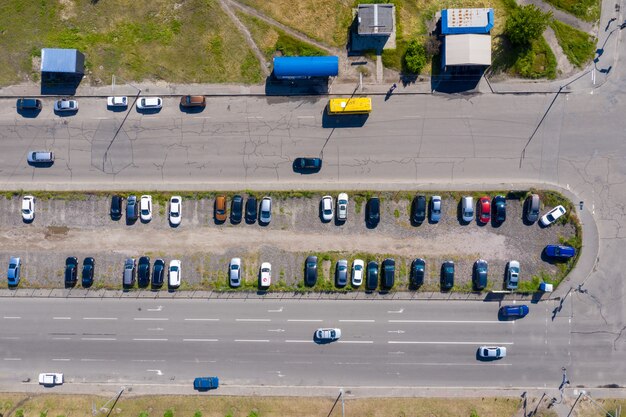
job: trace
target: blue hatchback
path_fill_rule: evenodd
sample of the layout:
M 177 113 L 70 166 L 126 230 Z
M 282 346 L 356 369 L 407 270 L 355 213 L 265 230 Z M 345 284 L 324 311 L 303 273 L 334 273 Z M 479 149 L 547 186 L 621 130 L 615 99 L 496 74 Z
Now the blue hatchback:
M 525 317 L 529 312 L 529 307 L 526 305 L 504 305 L 499 310 L 499 315 L 504 319 L 517 319 Z
M 545 248 L 545 254 L 549 257 L 565 259 L 574 257 L 576 253 L 575 248 L 569 246 L 559 245 L 547 245 Z

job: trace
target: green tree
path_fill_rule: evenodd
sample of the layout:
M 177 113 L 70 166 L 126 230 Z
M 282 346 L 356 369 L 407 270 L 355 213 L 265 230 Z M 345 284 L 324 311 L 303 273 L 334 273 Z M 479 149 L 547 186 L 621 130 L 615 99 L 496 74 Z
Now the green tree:
M 410 42 L 408 46 L 404 57 L 405 69 L 409 72 L 415 74 L 419 74 L 426 64 L 427 59 L 426 55 L 426 51 L 423 45 L 414 39 Z
M 527 46 L 531 44 L 533 40 L 538 39 L 546 28 L 552 16 L 551 12 L 544 13 L 534 5 L 530 4 L 522 7 L 515 8 L 507 18 L 505 26 L 505 32 L 509 39 L 514 45 L 521 46 Z

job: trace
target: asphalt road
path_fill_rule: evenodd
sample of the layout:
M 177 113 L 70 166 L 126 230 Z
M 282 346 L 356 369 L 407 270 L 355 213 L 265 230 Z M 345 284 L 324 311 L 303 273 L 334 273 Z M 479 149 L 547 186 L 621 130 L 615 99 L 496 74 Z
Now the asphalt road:
M 38 372 L 64 372 L 67 383 L 172 384 L 190 383 L 195 376 L 218 375 L 223 385 L 405 387 L 460 385 L 470 387 L 540 387 L 547 381 L 560 379 L 560 356 L 567 354 L 570 335 L 567 316 L 551 319 L 552 302 L 530 305 L 531 313 L 526 318 L 514 321 L 498 321 L 498 302 L 486 303 L 446 301 L 416 302 L 372 301 L 210 300 L 133 300 L 5 299 L 0 306 L 0 361 L 3 371 L 0 375 L 0 385 L 12 386 L 29 377 L 35 382 Z M 484 344 L 506 346 L 509 355 L 500 361 L 484 362 L 476 359 L 476 349 Z M 338 342 L 320 345 L 313 342 L 313 332 L 320 327 L 339 327 L 344 334 Z

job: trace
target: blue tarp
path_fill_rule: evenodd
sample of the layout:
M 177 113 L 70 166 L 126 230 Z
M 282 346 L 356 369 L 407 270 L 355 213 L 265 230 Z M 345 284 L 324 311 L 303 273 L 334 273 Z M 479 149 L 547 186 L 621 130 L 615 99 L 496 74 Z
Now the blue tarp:
M 449 9 L 445 9 L 441 11 L 441 31 L 442 35 L 457 34 L 489 34 L 494 25 L 494 12 L 491 8 L 487 10 L 487 20 L 484 25 L 476 26 L 471 26 L 471 23 L 465 22 L 465 25 L 449 26 Z M 465 9 L 470 11 L 473 9 Z
M 274 75 L 278 78 L 301 78 L 338 76 L 338 56 L 313 56 L 311 57 L 274 57 Z
M 67 73 L 84 74 L 84 55 L 76 49 L 67 49 L 43 48 L 41 51 L 41 72 L 54 73 Z

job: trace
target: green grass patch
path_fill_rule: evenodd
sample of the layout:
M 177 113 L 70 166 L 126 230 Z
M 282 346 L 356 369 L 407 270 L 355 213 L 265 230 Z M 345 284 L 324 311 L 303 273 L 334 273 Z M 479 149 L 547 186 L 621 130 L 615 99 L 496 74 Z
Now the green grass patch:
M 544 0 L 548 3 L 559 9 L 563 10 L 579 18 L 588 22 L 596 22 L 600 17 L 600 6 L 601 2 L 598 0 Z
M 553 79 L 556 78 L 556 72 L 557 64 L 555 55 L 543 37 L 541 37 L 532 43 L 530 47 L 526 48 L 515 48 L 514 53 L 516 54 L 516 58 L 511 70 L 516 75 L 526 78 L 536 79 L 541 78 Z
M 549 26 L 554 30 L 558 42 L 570 62 L 577 67 L 581 68 L 594 57 L 596 46 L 594 37 L 586 33 L 557 20 L 553 19 Z

